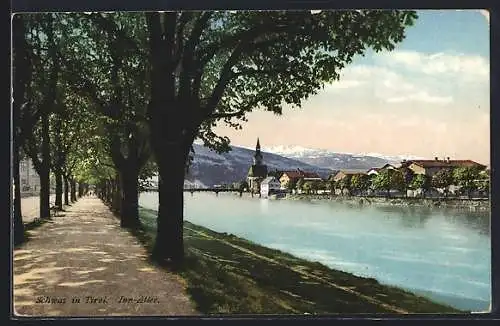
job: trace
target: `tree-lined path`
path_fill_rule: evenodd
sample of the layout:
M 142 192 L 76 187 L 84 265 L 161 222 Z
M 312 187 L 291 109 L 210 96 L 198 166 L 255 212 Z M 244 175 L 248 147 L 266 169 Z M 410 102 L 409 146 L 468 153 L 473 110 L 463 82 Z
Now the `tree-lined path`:
M 30 240 L 14 251 L 14 306 L 16 314 L 32 316 L 71 316 L 148 315 L 189 315 L 197 313 L 185 292 L 183 280 L 178 276 L 165 271 L 149 263 L 147 253 L 134 236 L 119 226 L 121 221 L 117 220 L 99 198 L 83 196 L 80 200 L 45 224 L 29 232 Z M 131 302 L 119 301 L 121 296 L 135 299 Z M 80 298 L 80 303 L 71 303 L 74 297 Z M 136 303 L 141 297 L 150 302 Z

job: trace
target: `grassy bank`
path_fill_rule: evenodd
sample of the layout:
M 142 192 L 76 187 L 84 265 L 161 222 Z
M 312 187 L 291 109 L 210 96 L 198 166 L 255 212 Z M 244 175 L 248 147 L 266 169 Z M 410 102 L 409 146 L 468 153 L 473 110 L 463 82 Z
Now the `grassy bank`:
M 199 311 L 206 314 L 307 314 L 352 313 L 459 313 L 460 311 L 431 301 L 398 288 L 382 285 L 373 279 L 357 277 L 351 274 L 331 269 L 319 263 L 307 261 L 277 250 L 267 248 L 230 234 L 218 233 L 185 221 L 184 226 L 186 258 L 184 264 L 177 271 L 186 279 L 188 292 L 196 304 Z M 156 211 L 140 208 L 140 215 L 144 226 L 142 230 L 135 233 L 149 250 L 155 237 Z

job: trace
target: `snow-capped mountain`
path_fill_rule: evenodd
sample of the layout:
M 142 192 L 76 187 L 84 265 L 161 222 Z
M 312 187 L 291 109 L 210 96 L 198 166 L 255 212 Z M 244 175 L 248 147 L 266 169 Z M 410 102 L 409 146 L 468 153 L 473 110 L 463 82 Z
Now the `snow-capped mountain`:
M 197 143 L 193 144 L 195 152 L 194 159 L 187 177 L 186 183 L 192 183 L 196 185 L 209 186 L 217 184 L 227 184 L 240 181 L 245 179 L 249 169 L 253 162 L 254 149 L 249 149 L 231 145 L 232 149 L 229 153 L 219 154 Z M 314 172 L 325 178 L 333 172 L 331 169 L 316 166 L 294 159 L 262 151 L 264 163 L 268 166 L 268 171 L 279 170 L 290 170 L 301 169 L 305 171 Z
M 291 158 L 320 167 L 335 170 L 345 169 L 354 170 L 366 170 L 375 167 L 380 167 L 387 163 L 394 164 L 398 164 L 404 159 L 416 159 L 420 158 L 412 155 L 402 155 L 392 156 L 375 153 L 363 153 L 359 154 L 334 152 L 330 150 L 305 148 L 306 147 L 292 145 L 288 146 L 281 145 L 279 146 L 269 147 L 263 148 L 269 152 Z

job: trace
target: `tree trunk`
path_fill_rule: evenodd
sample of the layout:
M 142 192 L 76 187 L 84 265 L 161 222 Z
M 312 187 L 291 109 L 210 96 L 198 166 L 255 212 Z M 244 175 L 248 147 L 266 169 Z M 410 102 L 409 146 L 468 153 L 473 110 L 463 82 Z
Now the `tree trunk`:
M 14 244 L 17 245 L 24 241 L 24 225 L 22 220 L 21 201 L 20 177 L 19 168 L 20 160 L 19 149 L 17 145 L 17 142 L 14 138 L 13 163 L 13 168 L 14 190 L 14 217 L 13 215 L 14 223 Z
M 183 190 L 185 167 L 185 159 L 181 149 L 176 146 L 171 146 L 175 148 L 165 148 L 163 153 L 176 153 L 174 154 L 163 155 L 162 159 L 158 160 L 159 182 L 159 202 L 157 222 L 157 233 L 155 245 L 153 251 L 153 257 L 158 260 L 169 259 L 177 264 L 182 261 L 184 257 L 183 232 Z
M 76 182 L 73 176 L 72 178 L 71 176 L 70 181 L 70 198 L 71 202 L 75 202 L 77 201 L 76 192 Z
M 123 198 L 119 175 L 117 173 L 115 178 L 109 182 L 110 190 L 110 197 L 112 209 L 115 213 L 116 213 L 121 215 Z
M 49 126 L 48 115 L 44 114 L 42 117 L 42 160 L 40 168 L 40 218 L 50 218 L 50 159 Z
M 79 182 L 78 185 L 78 197 L 81 198 L 83 194 L 83 184 Z M 104 196 L 103 197 L 104 199 Z
M 121 226 L 128 228 L 137 228 L 140 224 L 138 212 L 138 198 L 139 194 L 138 189 L 138 176 L 139 172 L 137 168 L 132 167 L 123 171 L 122 172 L 120 177 L 122 194 L 121 199 Z
M 40 172 L 40 218 L 49 218 L 50 216 L 50 184 L 49 169 L 47 168 L 42 168 Z
M 69 184 L 68 177 L 64 175 L 63 174 L 64 190 L 64 205 L 69 205 Z
M 56 206 L 58 210 L 62 210 L 62 206 L 63 188 L 63 177 L 61 172 L 56 169 L 55 168 L 54 175 L 55 173 L 56 189 L 56 193 L 55 206 Z

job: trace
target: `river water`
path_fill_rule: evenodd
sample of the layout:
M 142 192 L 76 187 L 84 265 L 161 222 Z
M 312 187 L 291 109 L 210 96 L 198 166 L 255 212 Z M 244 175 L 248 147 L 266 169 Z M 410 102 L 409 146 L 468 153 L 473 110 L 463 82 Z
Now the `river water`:
M 217 195 L 210 193 L 186 194 L 184 216 L 186 220 L 219 232 L 227 232 L 271 248 L 278 249 L 309 260 L 318 261 L 332 268 L 345 271 L 360 276 L 373 277 L 381 283 L 398 286 L 460 309 L 479 311 L 488 311 L 491 298 L 491 249 L 489 212 L 478 212 L 453 210 L 372 205 L 355 205 L 333 201 L 310 201 L 274 200 L 224 193 Z M 158 197 L 155 191 L 140 194 L 140 206 L 157 210 Z

